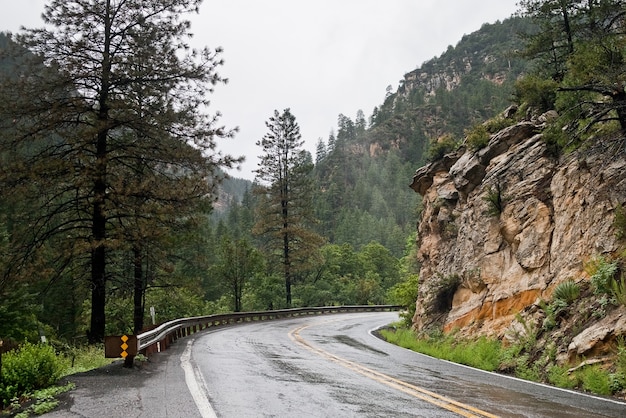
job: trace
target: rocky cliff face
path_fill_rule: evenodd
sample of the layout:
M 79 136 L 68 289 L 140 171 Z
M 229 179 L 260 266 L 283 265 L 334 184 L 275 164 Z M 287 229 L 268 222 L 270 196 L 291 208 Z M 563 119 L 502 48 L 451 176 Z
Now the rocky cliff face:
M 550 117 L 549 113 L 535 120 L 516 123 L 492 136 L 487 147 L 478 151 L 460 150 L 416 171 L 411 187 L 423 197 L 423 212 L 418 227 L 418 256 L 421 263 L 419 296 L 413 326 L 419 330 L 441 325 L 447 331 L 458 328 L 464 334 L 504 337 L 517 326 L 516 316 L 521 313 L 531 316 L 540 300 L 547 300 L 556 285 L 569 279 L 582 283 L 590 279 L 583 266 L 594 256 L 614 254 L 621 248 L 614 229 L 615 209 L 618 204 L 626 205 L 626 159 L 623 154 L 597 143 L 592 147 L 557 158 L 549 150 L 542 138 L 543 125 Z M 608 324 L 590 323 L 576 335 L 588 335 L 568 348 L 581 355 L 608 337 L 626 333 L 626 313 L 622 306 L 613 312 Z

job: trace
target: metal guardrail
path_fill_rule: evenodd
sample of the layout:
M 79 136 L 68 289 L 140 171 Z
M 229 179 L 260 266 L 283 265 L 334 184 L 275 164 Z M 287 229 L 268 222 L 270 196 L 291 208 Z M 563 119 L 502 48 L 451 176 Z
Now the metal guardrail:
M 359 305 L 357 306 L 339 306 L 304 308 L 297 308 L 267 311 L 243 312 L 177 319 L 166 322 L 153 329 L 137 335 L 137 353 L 147 354 L 162 350 L 179 338 L 187 336 L 210 327 L 246 322 L 271 320 L 294 317 L 338 313 L 399 311 L 404 308 L 399 305 Z

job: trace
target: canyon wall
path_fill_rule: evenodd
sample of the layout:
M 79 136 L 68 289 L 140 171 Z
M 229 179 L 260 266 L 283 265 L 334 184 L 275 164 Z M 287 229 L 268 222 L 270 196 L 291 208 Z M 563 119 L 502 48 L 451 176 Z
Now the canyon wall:
M 613 255 L 624 249 L 615 232 L 615 208 L 619 205 L 626 206 L 626 160 L 622 141 L 597 142 L 566 155 L 556 156 L 542 138 L 542 130 L 553 115 L 549 113 L 537 118 L 516 123 L 491 136 L 488 146 L 476 151 L 462 148 L 419 169 L 410 187 L 423 196 L 423 209 L 418 228 L 418 257 L 421 264 L 419 293 L 413 324 L 418 331 L 440 326 L 446 331 L 457 329 L 464 335 L 485 335 L 503 338 L 516 324 L 516 316 L 549 297 L 556 284 L 570 279 L 580 283 L 590 280 L 584 266 L 594 257 Z M 622 306 L 614 316 L 606 334 L 626 334 L 626 329 L 615 329 L 615 323 L 626 322 L 626 313 Z M 589 324 L 588 334 L 601 325 Z

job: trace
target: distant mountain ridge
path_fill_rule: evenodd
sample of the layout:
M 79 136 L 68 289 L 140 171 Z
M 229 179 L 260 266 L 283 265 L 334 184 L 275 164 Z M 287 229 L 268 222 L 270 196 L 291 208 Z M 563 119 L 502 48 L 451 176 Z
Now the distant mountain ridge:
M 415 212 L 420 198 L 407 188 L 414 171 L 425 163 L 430 144 L 447 135 L 462 140 L 465 130 L 494 116 L 510 105 L 515 80 L 528 69 L 529 64 L 514 51 L 522 49 L 522 41 L 516 34 L 527 27 L 527 21 L 519 18 L 511 18 L 503 21 L 484 25 L 477 31 L 462 38 L 455 47 L 451 46 L 439 56 L 406 73 L 395 92 L 389 91 L 383 103 L 375 108 L 367 121 L 361 111 L 355 120 L 339 114 L 337 128 L 325 143 L 318 145 L 314 174 L 319 189 L 314 203 L 317 207 L 320 234 L 327 237 L 331 243 L 348 243 L 358 248 L 371 240 L 377 240 L 398 255 L 402 254 L 406 239 L 415 229 Z M 240 179 L 225 180 L 221 191 L 218 212 L 228 211 L 229 202 L 240 202 L 245 188 L 240 187 L 234 191 L 231 183 Z
M 389 93 L 382 105 L 374 110 L 371 126 L 368 131 L 371 142 L 380 142 L 392 138 L 400 142 L 402 151 L 408 160 L 424 163 L 423 155 L 430 143 L 447 134 L 461 140 L 465 130 L 498 114 L 510 104 L 514 85 L 519 76 L 529 70 L 531 63 L 519 54 L 524 45 L 520 34 L 532 30 L 528 19 L 512 17 L 503 21 L 483 25 L 478 31 L 464 36 L 455 47 L 451 46 L 440 56 L 427 61 L 419 67 L 405 74 L 395 93 Z
M 388 92 L 383 103 L 375 108 L 365 132 L 357 137 L 352 149 L 358 153 L 368 150 L 384 150 L 399 146 L 408 161 L 423 163 L 423 154 L 428 147 L 429 141 L 447 133 L 461 136 L 464 130 L 495 115 L 508 106 L 514 81 L 529 68 L 529 63 L 515 52 L 522 49 L 523 43 L 517 34 L 530 29 L 529 21 L 517 16 L 490 24 L 486 23 L 476 32 L 464 36 L 455 47 L 451 46 L 439 56 L 424 63 L 419 67 L 406 73 L 395 92 Z M 467 100 L 472 94 L 476 96 L 471 100 Z M 379 143 L 372 148 L 371 143 Z

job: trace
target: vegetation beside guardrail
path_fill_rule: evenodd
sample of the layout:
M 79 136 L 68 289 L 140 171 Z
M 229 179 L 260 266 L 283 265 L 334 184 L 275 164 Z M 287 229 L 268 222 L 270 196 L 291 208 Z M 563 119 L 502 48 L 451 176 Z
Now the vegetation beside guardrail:
M 178 319 L 166 322 L 151 330 L 142 333 L 136 336 L 137 342 L 137 352 L 147 355 L 165 349 L 172 343 L 178 339 L 208 328 L 217 326 L 247 322 L 272 320 L 310 315 L 315 315 L 339 313 L 374 312 L 397 311 L 404 308 L 399 305 L 361 305 L 357 306 L 339 306 L 304 308 L 297 308 L 267 311 L 229 313 Z

